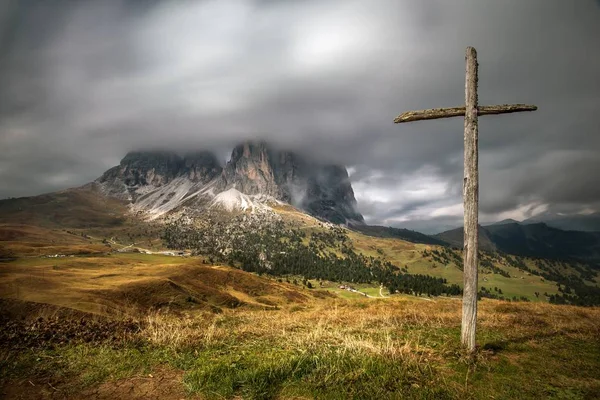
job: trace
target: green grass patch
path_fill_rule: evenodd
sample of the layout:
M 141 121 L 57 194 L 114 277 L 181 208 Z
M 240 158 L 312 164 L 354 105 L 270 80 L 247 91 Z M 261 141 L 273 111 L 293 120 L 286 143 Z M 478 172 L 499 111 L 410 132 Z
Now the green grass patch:
M 559 336 L 542 339 L 531 339 L 524 342 L 520 340 L 511 340 L 489 341 L 483 349 L 493 349 L 497 354 L 490 356 L 475 364 L 455 362 L 451 364 L 454 370 L 453 379 L 457 385 L 466 383 L 466 387 L 472 393 L 474 398 L 567 399 L 588 399 L 597 398 L 600 393 L 600 345 L 587 340 L 580 340 Z
M 378 398 L 452 398 L 451 394 L 439 384 L 435 371 L 427 366 L 421 366 L 401 360 L 346 352 L 342 353 L 332 351 L 318 352 L 308 351 L 304 352 L 273 348 L 256 348 L 243 350 L 225 355 L 206 353 L 198 358 L 194 367 L 185 374 L 184 381 L 187 389 L 193 393 L 199 393 L 208 398 L 232 398 L 236 396 L 251 399 L 266 399 L 302 396 L 313 398 L 346 399 L 351 398 L 361 399 Z

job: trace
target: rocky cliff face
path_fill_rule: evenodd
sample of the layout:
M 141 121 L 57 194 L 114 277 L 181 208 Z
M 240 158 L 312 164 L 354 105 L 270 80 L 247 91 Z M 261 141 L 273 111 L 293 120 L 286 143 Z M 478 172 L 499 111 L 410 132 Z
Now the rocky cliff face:
M 140 191 L 144 191 L 145 188 L 158 187 L 167 184 L 177 176 L 182 165 L 182 159 L 175 154 L 167 152 L 156 152 L 152 151 L 144 152 L 135 151 L 129 153 L 121 160 L 120 165 L 112 168 L 105 172 L 97 181 L 103 184 L 106 189 L 106 193 L 118 198 L 131 200 L 135 202 Z
M 253 143 L 247 142 L 235 147 L 232 152 L 231 158 L 224 169 L 221 178 L 221 183 L 224 187 L 228 188 L 232 187 L 243 193 L 250 195 L 254 195 L 261 194 L 271 196 L 277 199 L 280 198 L 279 188 L 275 179 L 273 168 L 274 155 L 270 149 L 263 143 Z
M 183 167 L 181 172 L 187 176 L 192 182 L 200 182 L 206 184 L 220 175 L 222 171 L 222 169 L 215 155 L 206 151 L 202 151 L 200 152 L 190 153 L 185 156 L 183 160 Z
M 337 223 L 344 223 L 347 221 L 363 222 L 363 216 L 355 210 L 357 205 L 346 168 L 341 166 L 331 165 L 325 165 L 315 171 L 308 181 L 308 188 L 306 196 L 302 200 L 302 208 L 314 215 L 318 215 L 329 221 Z
M 262 199 L 269 198 L 289 203 L 313 215 L 335 223 L 362 222 L 364 217 L 356 211 L 356 201 L 345 167 L 312 163 L 295 153 L 273 150 L 265 142 L 247 142 L 237 146 L 233 149 L 230 161 L 222 168 L 211 152 L 195 152 L 181 157 L 173 153 L 161 152 L 131 152 L 121 161 L 120 165 L 109 170 L 95 182 L 105 194 L 131 201 L 135 208 L 159 216 L 183 206 L 204 207 L 211 201 L 227 199 L 227 210 L 238 199 L 243 199 L 245 210 L 252 196 Z M 238 192 L 246 196 L 237 196 Z

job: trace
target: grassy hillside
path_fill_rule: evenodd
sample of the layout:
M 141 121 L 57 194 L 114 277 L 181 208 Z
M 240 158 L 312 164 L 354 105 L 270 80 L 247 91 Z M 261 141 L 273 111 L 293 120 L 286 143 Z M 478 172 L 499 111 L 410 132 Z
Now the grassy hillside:
M 301 288 L 260 277 L 227 267 L 202 264 L 202 259 L 168 256 L 126 253 L 104 256 L 49 258 L 21 258 L 11 262 L 0 263 L 0 298 L 19 300 L 52 305 L 107 316 L 127 315 L 132 316 L 142 315 L 150 310 L 168 308 L 172 310 L 217 310 L 245 305 L 269 308 L 281 303 L 307 301 L 312 292 L 303 293 Z
M 36 196 L 0 200 L 0 224 L 16 224 L 37 226 L 47 228 L 61 228 L 65 227 L 76 228 L 88 228 L 95 227 L 112 228 L 121 226 L 127 221 L 127 207 L 123 203 L 115 199 L 102 196 L 91 189 L 80 188 L 67 190 Z
M 71 255 L 101 255 L 125 249 L 136 249 L 156 251 L 165 250 L 163 239 L 164 227 L 159 223 L 148 223 L 128 213 L 126 207 L 118 201 L 103 198 L 90 189 L 76 189 L 41 196 L 0 201 L 0 259 L 9 259 L 13 257 L 35 257 L 58 254 Z M 511 258 L 495 252 L 482 252 L 480 288 L 483 295 L 539 301 L 548 301 L 550 296 L 562 294 L 562 290 L 574 292 L 576 283 L 580 292 L 588 286 L 593 288 L 598 286 L 598 274 L 588 266 L 572 262 L 551 266 L 547 263 L 555 262 L 523 257 Z M 358 254 L 391 263 L 407 273 L 426 275 L 445 279 L 448 283 L 462 285 L 462 262 L 460 252 L 440 246 L 435 240 L 411 231 L 390 229 L 371 226 L 367 232 L 345 230 L 352 246 Z M 327 232 L 331 225 L 299 212 L 291 206 L 276 206 L 276 211 L 287 225 L 299 229 L 305 233 L 304 243 L 308 244 L 312 235 Z M 340 257 L 345 257 L 339 248 L 323 242 L 324 248 Z M 482 234 L 492 237 L 490 229 L 507 230 L 512 224 L 508 226 L 482 228 Z M 432 253 L 438 251 L 444 255 L 444 259 Z M 413 242 L 397 238 L 405 237 Z
M 332 280 L 331 275 L 310 266 L 322 263 L 324 269 L 333 270 L 332 260 L 350 258 L 350 265 L 364 264 L 368 266 L 378 265 L 384 267 L 391 264 L 398 274 L 409 276 L 427 276 L 443 279 L 447 285 L 457 284 L 462 286 L 462 251 L 445 246 L 408 242 L 397 238 L 368 235 L 358 232 L 333 226 L 289 209 L 277 210 L 283 219 L 283 225 L 272 224 L 261 225 L 265 222 L 250 223 L 251 218 L 234 219 L 229 225 L 222 221 L 206 226 L 199 232 L 191 232 L 186 228 L 170 237 L 182 237 L 183 241 L 174 240 L 171 244 L 176 249 L 203 243 L 197 250 L 203 252 L 210 251 L 216 259 L 252 271 L 263 269 L 263 273 L 279 275 L 292 273 L 307 274 L 308 278 Z M 480 296 L 515 300 L 567 302 L 581 304 L 600 304 L 600 290 L 598 286 L 598 270 L 591 265 L 573 261 L 560 261 L 508 255 L 503 253 L 480 251 Z M 389 279 L 377 275 L 373 269 L 370 277 L 360 273 L 357 269 L 355 274 L 335 274 L 339 279 L 359 283 L 381 283 L 387 286 Z M 268 263 L 276 262 L 277 266 L 274 270 L 260 267 L 260 256 Z M 296 245 L 287 244 L 300 240 L 305 249 L 299 253 Z M 287 269 L 281 262 L 291 264 Z M 307 252 L 316 255 L 307 258 Z M 197 238 L 190 242 L 186 238 Z M 242 237 L 242 241 L 231 238 Z M 282 260 L 279 254 L 285 254 Z
M 70 233 L 62 229 L 50 229 L 37 226 L 20 224 L 0 224 L 0 260 L 15 257 L 27 257 L 60 254 L 100 254 L 110 250 L 100 241 L 95 241 L 90 238 L 74 232 Z
M 352 229 L 366 235 L 387 238 L 396 238 L 415 243 L 445 245 L 447 243 L 440 239 L 417 232 L 412 230 L 389 227 L 372 225 L 351 225 Z
M 60 254 L 78 254 L 103 253 L 133 244 L 146 248 L 156 250 L 164 248 L 160 239 L 162 227 L 158 224 L 143 221 L 130 213 L 128 208 L 123 202 L 102 196 L 90 188 L 78 188 L 37 196 L 0 200 L 0 259 L 21 256 Z

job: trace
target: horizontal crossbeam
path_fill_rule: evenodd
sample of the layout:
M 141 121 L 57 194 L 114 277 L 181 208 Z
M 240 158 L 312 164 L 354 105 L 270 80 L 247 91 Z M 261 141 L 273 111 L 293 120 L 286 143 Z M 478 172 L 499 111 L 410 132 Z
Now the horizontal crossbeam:
M 443 108 L 404 112 L 394 119 L 394 123 L 400 123 L 424 120 L 447 118 L 466 115 L 465 114 L 466 107 L 455 107 L 451 108 Z M 533 111 L 537 110 L 537 106 L 533 105 L 519 104 L 505 104 L 507 105 L 484 106 L 478 107 L 478 115 L 484 115 L 503 114 L 528 111 Z

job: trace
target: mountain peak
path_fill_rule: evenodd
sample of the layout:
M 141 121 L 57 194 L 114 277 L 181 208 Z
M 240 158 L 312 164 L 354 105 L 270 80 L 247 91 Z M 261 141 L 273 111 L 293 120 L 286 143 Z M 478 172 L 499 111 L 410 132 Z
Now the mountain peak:
M 232 152 L 231 158 L 223 171 L 222 178 L 226 187 L 233 187 L 241 192 L 249 195 L 260 194 L 264 194 L 279 198 L 279 189 L 273 171 L 273 162 L 270 149 L 269 150 L 264 142 L 246 142 L 235 147 Z
M 238 159 L 242 157 L 247 158 L 261 158 L 268 157 L 268 153 L 272 151 L 271 150 L 266 142 L 262 141 L 246 141 L 235 146 L 232 152 L 232 160 Z
M 231 159 L 223 171 L 223 177 L 227 187 L 231 186 L 243 193 L 251 195 L 262 194 L 287 202 L 314 215 L 335 223 L 362 222 L 364 217 L 356 211 L 356 201 L 348 176 L 348 172 L 344 166 L 322 164 L 309 161 L 299 154 L 289 151 L 274 150 L 266 142 L 260 141 L 255 142 L 247 141 L 236 146 L 233 150 Z
M 508 218 L 510 219 L 505 219 L 500 221 L 489 224 L 490 225 L 497 225 L 514 224 L 518 224 L 521 222 Z
M 315 216 L 336 223 L 363 223 L 363 216 L 356 211 L 356 202 L 347 171 L 344 166 L 311 162 L 295 152 L 274 150 L 265 141 L 246 141 L 234 147 L 229 161 L 222 167 L 213 153 L 206 151 L 191 152 L 182 157 L 174 153 L 165 151 L 136 151 L 128 153 L 119 165 L 108 170 L 96 181 L 104 194 L 130 201 L 136 210 L 148 212 L 155 217 L 160 216 L 185 206 L 189 208 L 200 209 L 214 203 L 215 198 L 221 194 L 217 202 L 229 206 L 248 203 L 251 195 L 254 203 L 267 199 L 286 202 Z M 248 207 L 236 207 L 242 210 Z

